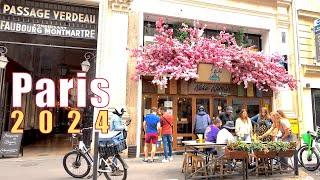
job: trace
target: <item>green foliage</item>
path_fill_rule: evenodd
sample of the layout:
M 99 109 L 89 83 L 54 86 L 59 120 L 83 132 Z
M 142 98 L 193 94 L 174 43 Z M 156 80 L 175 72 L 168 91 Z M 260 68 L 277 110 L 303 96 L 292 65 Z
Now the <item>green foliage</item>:
M 227 144 L 227 149 L 231 150 L 229 151 L 235 151 L 233 150 L 240 151 L 249 151 L 249 145 L 247 143 L 240 141 L 235 141 L 237 142 L 232 142 Z
M 264 151 L 266 147 L 262 143 L 258 142 L 253 142 L 249 145 L 249 149 L 252 151 Z
M 234 33 L 234 36 L 238 46 L 247 47 L 249 46 L 248 39 L 247 39 L 243 29 L 242 27 L 239 31 Z
M 280 151 L 288 151 L 286 150 L 290 149 L 289 143 L 280 141 L 278 142 L 269 142 L 267 145 L 268 150 L 273 151 L 279 152 Z
M 184 42 L 189 35 L 189 33 L 185 31 L 181 31 L 181 30 L 183 27 L 183 25 L 181 25 L 185 23 L 176 23 L 177 24 L 173 24 L 173 37 L 177 39 L 178 40 L 180 41 L 178 42 Z
M 295 141 L 291 141 L 290 143 L 289 141 L 288 149 L 296 149 L 297 145 Z

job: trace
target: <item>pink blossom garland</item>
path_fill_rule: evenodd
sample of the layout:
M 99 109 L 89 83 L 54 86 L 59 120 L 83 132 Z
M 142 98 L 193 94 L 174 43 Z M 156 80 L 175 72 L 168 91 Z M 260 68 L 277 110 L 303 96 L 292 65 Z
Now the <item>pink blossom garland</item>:
M 252 47 L 244 48 L 237 45 L 235 39 L 231 34 L 221 31 L 218 37 L 206 38 L 202 36 L 204 28 L 199 29 L 199 23 L 195 21 L 194 27 L 190 27 L 183 25 L 182 31 L 188 32 L 189 37 L 182 43 L 173 37 L 173 29 L 168 29 L 165 24 L 162 17 L 156 23 L 156 28 L 158 33 L 155 37 L 155 43 L 134 49 L 131 49 L 132 56 L 137 59 L 135 79 L 145 75 L 150 75 L 154 77 L 152 82 L 162 87 L 167 87 L 168 79 L 181 79 L 188 80 L 198 78 L 197 69 L 197 65 L 201 62 L 210 63 L 219 68 L 225 69 L 231 72 L 234 84 L 239 84 L 244 83 L 246 89 L 249 82 L 253 82 L 259 90 L 267 90 L 270 88 L 275 91 L 280 87 L 288 87 L 292 90 L 296 88 L 297 82 L 279 63 L 281 56 L 277 54 L 266 55 L 261 52 L 256 52 L 252 51 Z

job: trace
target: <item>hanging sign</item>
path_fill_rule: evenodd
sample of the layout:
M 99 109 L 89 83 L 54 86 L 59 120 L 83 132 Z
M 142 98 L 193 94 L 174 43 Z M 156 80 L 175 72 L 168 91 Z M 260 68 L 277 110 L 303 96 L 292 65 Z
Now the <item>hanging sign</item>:
M 231 73 L 228 71 L 224 69 L 220 69 L 216 67 L 211 64 L 204 63 L 200 63 L 198 66 L 198 73 L 199 77 L 197 80 L 197 82 L 217 83 L 231 83 Z
M 97 22 L 98 10 L 93 8 L 71 6 L 69 5 L 64 5 L 41 2 L 27 1 L 10 1 L 4 2 L 2 1 L 0 5 L 0 14 L 3 16 L 0 16 L 0 31 L 32 34 L 54 36 L 77 38 L 90 39 L 96 39 L 97 35 Z

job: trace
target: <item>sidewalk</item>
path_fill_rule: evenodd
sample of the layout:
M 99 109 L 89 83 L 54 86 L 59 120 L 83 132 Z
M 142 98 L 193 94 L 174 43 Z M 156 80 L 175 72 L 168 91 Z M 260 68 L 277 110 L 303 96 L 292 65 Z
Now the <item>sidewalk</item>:
M 42 157 L 24 157 L 20 158 L 0 159 L 0 180 L 18 180 L 22 179 L 27 180 L 69 180 L 73 179 L 64 171 L 62 164 L 62 156 L 46 156 Z M 160 158 L 158 162 L 152 163 L 146 163 L 142 162 L 142 159 L 134 158 L 136 159 L 125 159 L 129 166 L 128 175 L 128 180 L 160 180 L 177 179 L 181 180 L 184 179 L 184 175 L 181 172 L 182 156 L 175 156 L 173 162 L 166 163 L 162 163 Z M 258 178 L 254 176 L 250 176 L 249 179 L 303 179 L 308 180 L 317 179 L 320 174 L 319 171 L 313 172 L 306 172 L 302 167 L 299 170 L 300 176 L 296 177 L 292 174 L 275 175 L 267 177 L 263 176 Z M 106 179 L 104 176 L 100 176 L 99 179 L 100 180 Z M 239 179 L 239 177 L 235 177 L 231 179 Z

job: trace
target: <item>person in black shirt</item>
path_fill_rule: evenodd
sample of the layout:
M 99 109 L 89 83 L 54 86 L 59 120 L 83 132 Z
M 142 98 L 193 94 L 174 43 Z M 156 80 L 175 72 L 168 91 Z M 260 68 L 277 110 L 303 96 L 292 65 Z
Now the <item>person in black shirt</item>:
M 231 121 L 233 125 L 233 127 L 235 127 L 235 123 L 234 118 L 232 112 L 233 114 L 233 110 L 232 106 L 228 106 L 226 109 L 226 111 L 219 114 L 219 116 L 218 116 L 222 123 L 222 126 L 226 124 L 226 122 L 227 122 Z

